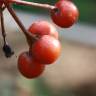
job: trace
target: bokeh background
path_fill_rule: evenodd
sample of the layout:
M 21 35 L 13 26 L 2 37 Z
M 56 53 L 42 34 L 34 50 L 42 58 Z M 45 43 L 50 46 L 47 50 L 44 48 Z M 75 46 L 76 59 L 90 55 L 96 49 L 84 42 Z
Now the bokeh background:
M 9 42 L 15 52 L 15 55 L 11 58 L 5 58 L 3 51 L 2 53 L 2 49 L 3 43 L 2 36 L 0 35 L 0 64 L 0 96 L 96 96 L 96 0 L 73 0 L 73 1 L 77 6 L 80 12 L 80 15 L 78 23 L 68 29 L 64 29 L 60 28 L 54 24 L 58 31 L 60 36 L 60 40 L 62 45 L 62 50 L 60 58 L 52 65 L 46 67 L 46 69 L 42 75 L 38 78 L 30 80 L 25 78 L 18 72 L 17 65 L 17 60 L 20 53 L 24 51 L 28 50 L 28 46 L 26 42 L 25 38 L 21 31 L 7 11 L 7 10 L 4 11 L 5 23 L 5 24 L 7 35 L 8 42 Z M 38 20 L 46 20 L 52 23 L 53 23 L 50 17 L 49 11 L 48 11 L 44 9 L 28 7 L 27 6 L 13 5 L 14 9 L 15 9 L 18 16 L 27 28 L 35 21 Z M 29 0 L 31 3 L 31 1 L 43 3 L 54 4 L 54 3 L 59 0 Z

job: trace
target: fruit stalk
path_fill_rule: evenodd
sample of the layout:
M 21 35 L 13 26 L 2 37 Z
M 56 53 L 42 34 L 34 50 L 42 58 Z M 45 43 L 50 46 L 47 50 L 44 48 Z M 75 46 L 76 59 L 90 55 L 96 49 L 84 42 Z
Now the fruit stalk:
M 1 13 L 0 11 L 1 17 L 0 15 L 1 19 L 1 26 L 2 34 L 4 42 L 5 45 L 6 43 L 6 34 L 4 26 L 4 22 L 3 9 L 1 7 L 0 9 Z
M 11 6 L 12 5 L 8 4 L 6 0 L 4 0 L 4 3 L 9 12 L 15 21 L 19 26 L 23 32 L 27 39 L 29 39 L 33 41 L 38 39 L 36 36 L 28 32 L 25 27 L 19 19 L 15 12 Z
M 9 3 L 13 3 L 17 4 L 22 5 L 32 6 L 42 8 L 51 10 L 55 8 L 56 7 L 48 4 L 43 4 L 31 2 L 19 0 L 9 0 Z
M 1 12 L 0 13 L 1 17 L 0 15 L 1 19 L 1 25 L 2 35 L 4 43 L 3 48 L 2 48 L 4 53 L 7 58 L 12 56 L 14 53 L 14 52 L 11 48 L 9 44 L 7 42 L 6 37 L 6 33 L 4 25 L 4 20 L 3 11 L 3 7 L 1 7 L 0 10 Z

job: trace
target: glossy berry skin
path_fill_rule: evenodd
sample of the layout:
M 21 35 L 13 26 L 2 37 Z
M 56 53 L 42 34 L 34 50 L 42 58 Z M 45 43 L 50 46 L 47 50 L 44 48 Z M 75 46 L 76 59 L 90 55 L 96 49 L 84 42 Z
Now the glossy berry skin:
M 33 56 L 30 56 L 28 52 L 24 52 L 19 56 L 18 61 L 18 68 L 21 74 L 25 77 L 30 79 L 35 78 L 41 75 L 45 68 L 45 66 L 39 63 L 35 60 L 31 57 Z
M 65 28 L 67 28 L 71 26 L 75 23 L 76 23 L 76 22 L 78 19 L 79 13 L 77 8 L 72 1 L 68 0 L 59 0 L 55 5 L 57 9 L 56 10 L 52 10 L 51 13 L 51 17 L 54 23 L 60 27 Z
M 32 24 L 29 28 L 28 31 L 38 36 L 39 37 L 43 36 L 44 35 L 50 35 L 56 38 L 57 40 L 58 38 L 58 33 L 53 25 L 46 21 L 42 20 L 43 21 L 37 21 Z
M 61 49 L 60 42 L 56 39 L 54 37 L 47 35 L 42 36 L 38 41 L 36 41 L 30 49 L 30 51 L 35 59 L 39 62 L 43 64 L 50 64 L 57 60 L 58 56 L 59 57 Z
M 3 2 L 4 1 L 0 0 L 0 8 L 2 6 Z

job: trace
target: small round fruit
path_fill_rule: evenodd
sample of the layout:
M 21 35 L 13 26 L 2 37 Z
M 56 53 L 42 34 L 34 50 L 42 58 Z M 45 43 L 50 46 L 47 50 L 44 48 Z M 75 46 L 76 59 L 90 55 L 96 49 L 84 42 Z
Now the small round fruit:
M 30 49 L 30 51 L 33 56 L 33 58 L 34 58 L 39 62 L 43 64 L 50 64 L 57 60 L 58 56 L 59 57 L 61 49 L 61 46 L 59 40 L 54 38 L 54 37 L 47 35 L 42 36 L 38 41 L 36 41 Z
M 43 20 L 44 21 L 37 21 L 32 24 L 29 28 L 28 31 L 38 36 L 39 37 L 43 36 L 44 35 L 50 35 L 58 39 L 58 33 L 53 25 L 48 22 Z
M 27 52 L 23 52 L 22 55 L 21 53 L 18 59 L 18 68 L 21 74 L 25 77 L 31 79 L 31 78 L 35 78 L 41 75 L 45 68 L 45 66 L 39 63 L 35 60 L 31 57 L 33 56 L 29 56 L 31 55 Z
M 57 9 L 56 10 L 52 10 L 51 13 L 51 17 L 54 23 L 60 27 L 65 28 L 71 27 L 73 24 L 77 22 L 79 14 L 79 12 L 77 8 L 72 1 L 68 0 L 59 0 L 55 5 Z
M 0 7 L 2 7 L 3 3 L 3 2 L 4 1 L 0 0 Z

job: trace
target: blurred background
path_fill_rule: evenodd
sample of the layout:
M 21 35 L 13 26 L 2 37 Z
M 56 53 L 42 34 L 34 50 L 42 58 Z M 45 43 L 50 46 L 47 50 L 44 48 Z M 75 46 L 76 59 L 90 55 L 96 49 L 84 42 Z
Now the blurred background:
M 3 42 L 1 35 L 0 36 L 0 54 L 0 96 L 96 96 L 96 0 L 73 0 L 73 1 L 77 6 L 80 12 L 80 15 L 78 23 L 71 27 L 72 28 L 64 29 L 60 28 L 54 24 L 56 27 L 59 33 L 60 40 L 62 44 L 62 50 L 60 58 L 52 65 L 46 67 L 46 69 L 42 75 L 38 78 L 30 80 L 25 78 L 18 72 L 17 65 L 17 60 L 20 53 L 24 51 L 28 50 L 28 46 L 26 42 L 25 38 L 20 29 L 16 24 L 10 15 L 7 11 L 7 10 L 4 11 L 5 21 L 5 25 L 7 33 L 7 38 L 12 47 L 15 52 L 15 55 L 11 58 L 6 58 L 3 53 L 2 50 L 2 45 L 3 47 L 2 40 Z M 15 9 L 18 16 L 27 28 L 35 21 L 38 20 L 46 20 L 52 23 L 49 12 L 48 11 L 44 9 L 28 7 L 28 6 L 13 5 L 14 9 Z M 44 3 L 53 4 L 59 0 L 28 0 L 30 1 Z

